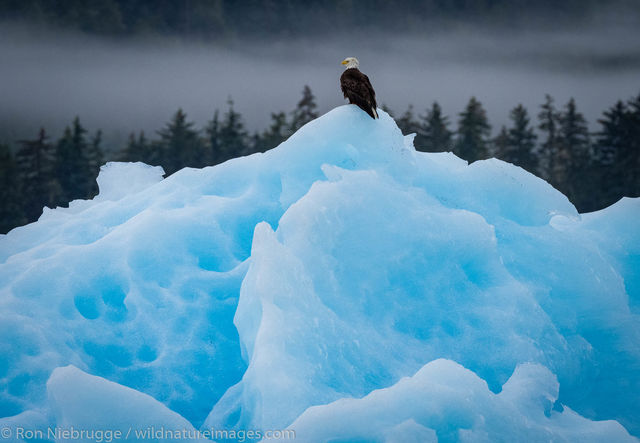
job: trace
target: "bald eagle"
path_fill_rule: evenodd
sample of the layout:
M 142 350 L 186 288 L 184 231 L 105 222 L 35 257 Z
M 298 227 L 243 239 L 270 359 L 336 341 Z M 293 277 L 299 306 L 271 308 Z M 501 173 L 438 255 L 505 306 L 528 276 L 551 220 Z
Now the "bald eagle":
M 340 86 L 345 98 L 347 98 L 351 104 L 355 104 L 373 118 L 378 118 L 376 101 L 375 96 L 375 92 L 367 76 L 358 69 L 359 63 L 355 57 L 349 57 L 342 61 L 342 64 L 346 66 L 344 71 L 340 78 Z

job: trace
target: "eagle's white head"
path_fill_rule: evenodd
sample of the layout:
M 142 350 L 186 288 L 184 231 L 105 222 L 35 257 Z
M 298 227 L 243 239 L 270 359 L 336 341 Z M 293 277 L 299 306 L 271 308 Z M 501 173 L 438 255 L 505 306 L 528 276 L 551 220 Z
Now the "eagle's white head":
M 341 63 L 342 65 L 346 65 L 344 69 L 354 68 L 358 68 L 359 66 L 359 61 L 354 57 L 346 57 Z

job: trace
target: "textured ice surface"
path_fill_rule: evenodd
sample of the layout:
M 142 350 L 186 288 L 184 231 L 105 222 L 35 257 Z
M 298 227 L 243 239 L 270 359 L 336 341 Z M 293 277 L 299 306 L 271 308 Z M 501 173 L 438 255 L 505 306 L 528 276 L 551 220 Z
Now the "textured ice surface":
M 296 440 L 305 442 L 341 440 L 399 442 L 418 442 L 441 441 L 487 442 L 504 441 L 541 442 L 545 441 L 566 442 L 590 441 L 615 442 L 635 441 L 616 421 L 598 422 L 589 421 L 567 408 L 561 412 L 551 410 L 558 394 L 558 383 L 554 376 L 544 367 L 532 364 L 520 364 L 497 396 L 490 392 L 485 382 L 472 372 L 449 360 L 438 359 L 427 364 L 411 378 L 404 378 L 389 388 L 376 390 L 361 399 L 340 399 L 331 404 L 308 408 L 290 427 L 296 430 Z
M 184 441 L 183 435 L 191 441 L 208 441 L 203 438 L 199 438 L 197 430 L 185 419 L 148 395 L 95 376 L 89 375 L 72 366 L 54 369 L 47 383 L 48 398 L 56 425 L 59 429 L 92 430 L 112 431 L 115 441 L 136 441 L 143 440 L 149 435 L 158 436 L 157 432 L 161 431 L 161 437 L 153 440 L 158 441 Z M 74 438 L 70 435 L 67 440 L 89 442 L 99 440 L 99 435 L 87 433 L 85 438 Z M 120 437 L 115 438 L 117 431 Z M 177 435 L 169 433 L 174 431 Z
M 161 170 L 141 164 L 105 164 L 98 179 L 100 194 L 91 201 L 73 201 L 69 208 L 46 210 L 39 221 L 0 236 L 0 418 L 0 426 L 87 426 L 142 427 L 146 424 L 235 430 L 296 428 L 302 441 L 459 441 L 619 441 L 640 435 L 640 224 L 640 199 L 625 199 L 598 213 L 579 215 L 563 194 L 521 169 L 495 159 L 468 164 L 451 154 L 418 154 L 385 112 L 375 121 L 354 106 L 343 106 L 306 125 L 278 148 L 205 169 L 184 169 L 163 180 Z M 123 416 L 108 414 L 114 400 L 135 405 Z M 361 421 L 344 421 L 352 413 Z

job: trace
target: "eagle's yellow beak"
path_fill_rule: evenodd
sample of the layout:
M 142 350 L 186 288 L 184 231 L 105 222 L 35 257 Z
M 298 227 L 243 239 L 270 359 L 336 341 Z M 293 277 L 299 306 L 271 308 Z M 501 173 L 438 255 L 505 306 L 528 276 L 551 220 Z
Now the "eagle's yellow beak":
M 343 60 L 341 63 L 343 65 L 345 65 L 349 62 L 347 60 Z

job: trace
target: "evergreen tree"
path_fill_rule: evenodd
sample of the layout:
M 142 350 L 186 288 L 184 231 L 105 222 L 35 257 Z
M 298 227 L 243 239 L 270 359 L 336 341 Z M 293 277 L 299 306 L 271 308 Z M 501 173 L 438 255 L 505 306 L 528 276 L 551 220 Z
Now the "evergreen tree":
M 264 152 L 270 148 L 263 144 L 263 139 L 260 133 L 259 134 L 256 130 L 252 135 L 248 136 L 246 155 L 259 152 Z
M 557 167 L 555 163 L 559 149 L 559 120 L 560 116 L 553 103 L 553 99 L 548 93 L 545 97 L 545 103 L 541 106 L 541 110 L 538 115 L 539 123 L 538 127 L 544 135 L 544 140 L 542 144 L 542 152 L 540 153 L 539 168 L 542 176 L 553 183 L 557 183 L 556 177 L 558 173 L 556 170 Z
M 535 147 L 536 136 L 533 129 L 530 125 L 530 121 L 526 109 L 520 104 L 510 112 L 510 117 L 513 126 L 508 131 L 508 136 L 506 146 L 500 141 L 501 146 L 497 146 L 498 150 L 497 154 L 499 158 L 503 160 L 521 167 L 532 173 L 536 173 L 537 167 L 537 157 L 534 151 Z
M 137 138 L 134 132 L 130 134 L 127 145 L 120 155 L 120 161 L 129 162 L 142 162 L 151 165 L 159 165 L 161 162 L 161 155 L 159 155 L 159 149 L 154 149 L 154 145 L 147 140 L 145 136 L 144 131 L 140 131 Z
M 603 112 L 603 117 L 597 121 L 602 127 L 601 131 L 596 133 L 596 156 L 601 163 L 606 165 L 610 165 L 619 161 L 619 158 L 625 147 L 630 141 L 631 134 L 630 119 L 630 112 L 626 104 L 619 100 L 612 108 Z
M 422 128 L 419 122 L 416 120 L 413 108 L 413 105 L 410 104 L 405 112 L 396 121 L 396 123 L 403 134 L 406 135 L 414 133 L 417 135 L 422 132 Z M 418 149 L 417 138 L 414 140 L 417 150 L 421 150 L 423 149 Z
M 205 129 L 206 139 L 205 137 L 206 157 L 210 165 L 215 165 L 221 163 L 227 159 L 225 154 L 222 152 L 221 141 L 221 123 L 219 117 L 219 111 L 216 110 L 211 121 L 209 121 Z
M 197 131 L 193 129 L 194 124 L 187 121 L 186 116 L 182 109 L 178 109 L 171 120 L 163 129 L 158 132 L 161 138 L 160 143 L 163 153 L 163 160 L 162 165 L 167 175 L 170 175 L 179 170 L 185 167 L 202 167 L 206 165 L 205 152 Z
M 496 157 L 506 161 L 505 157 L 505 153 L 509 151 L 510 145 L 510 141 L 509 132 L 506 127 L 503 125 L 498 135 L 494 138 L 493 142 L 496 152 Z
M 89 193 L 88 197 L 91 198 L 95 196 L 99 191 L 96 179 L 99 173 L 101 167 L 104 163 L 104 155 L 101 148 L 102 138 L 102 131 L 98 130 L 88 145 L 87 154 L 88 167 L 89 167 L 91 174 L 93 178 L 89 186 Z
M 219 133 L 219 141 L 221 161 L 223 161 L 249 153 L 250 149 L 248 138 L 248 134 L 243 123 L 241 114 L 234 110 L 232 99 L 228 99 L 228 109 L 224 116 Z
M 302 92 L 303 97 L 298 103 L 295 110 L 292 113 L 290 128 L 291 133 L 296 131 L 305 124 L 318 117 L 317 110 L 316 112 L 317 105 L 315 101 L 315 98 L 309 86 L 305 85 Z
M 56 148 L 55 177 L 60 184 L 61 190 L 58 205 L 66 204 L 75 199 L 80 199 L 87 198 L 90 194 L 92 184 L 94 179 L 87 156 L 87 143 L 85 135 L 87 131 L 81 125 L 78 116 L 74 120 L 71 128 L 66 127 L 63 136 L 58 142 Z
M 631 141 L 630 113 L 627 107 L 622 101 L 618 101 L 612 108 L 603 112 L 603 117 L 598 120 L 602 128 L 596 134 L 596 142 L 594 146 L 597 165 L 597 176 L 601 193 L 599 206 L 607 206 L 613 203 L 625 195 L 627 175 L 626 170 L 629 166 L 628 162 L 624 160 L 625 152 Z
M 288 138 L 291 134 L 289 128 L 292 127 L 288 124 L 285 112 L 271 113 L 271 125 L 267 130 L 263 132 L 262 136 L 257 137 L 254 151 L 264 152 L 277 146 Z
M 491 129 L 487 118 L 486 113 L 481 104 L 475 97 L 472 97 L 463 112 L 459 114 L 460 118 L 458 124 L 457 137 L 454 152 L 455 154 L 471 163 L 478 160 L 488 158 L 489 154 L 488 146 Z
M 598 176 L 601 182 L 602 196 L 599 206 L 605 207 L 615 202 L 624 196 L 636 197 L 640 196 L 640 95 L 626 103 L 619 101 L 612 107 L 603 113 L 603 118 L 598 120 L 602 129 L 596 133 L 595 154 L 598 170 Z
M 0 234 L 5 234 L 13 228 L 23 224 L 27 221 L 23 214 L 20 199 L 21 192 L 19 182 L 18 169 L 11 152 L 8 146 L 0 144 Z
M 560 127 L 559 147 L 558 154 L 555 160 L 557 174 L 556 179 L 558 188 L 569 197 L 580 212 L 592 210 L 592 188 L 593 182 L 590 178 L 590 143 L 587 123 L 584 117 L 577 109 L 575 101 L 572 97 L 565 107 L 565 111 L 561 114 L 559 119 Z
M 627 165 L 628 169 L 625 174 L 625 195 L 635 197 L 640 197 L 640 94 L 628 102 L 629 110 L 627 122 L 628 140 L 622 153 L 620 162 Z
M 49 141 L 45 131 L 42 127 L 39 132 L 37 140 L 24 140 L 19 142 L 20 146 L 16 154 L 16 164 L 21 186 L 23 212 L 29 222 L 37 220 L 45 206 L 53 206 L 58 202 L 59 185 L 54 179 L 55 158 L 54 147 Z
M 448 117 L 442 115 L 442 111 L 440 105 L 435 101 L 423 119 L 422 129 L 417 138 L 416 147 L 420 146 L 420 150 L 427 152 L 432 152 L 449 151 L 453 150 L 452 141 L 452 134 L 448 127 Z

